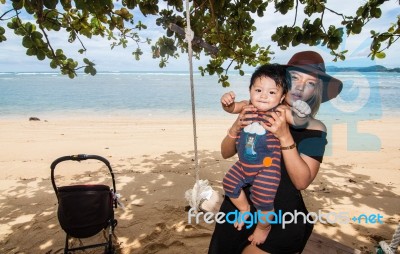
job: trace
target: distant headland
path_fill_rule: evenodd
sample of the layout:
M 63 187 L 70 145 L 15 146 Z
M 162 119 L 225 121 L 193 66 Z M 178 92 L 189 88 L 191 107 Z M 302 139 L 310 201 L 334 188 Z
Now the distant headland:
M 341 67 L 331 66 L 327 66 L 327 71 L 330 72 L 351 72 L 355 71 L 360 72 L 400 72 L 400 68 L 387 68 L 381 65 L 372 65 L 374 66 L 364 67 Z

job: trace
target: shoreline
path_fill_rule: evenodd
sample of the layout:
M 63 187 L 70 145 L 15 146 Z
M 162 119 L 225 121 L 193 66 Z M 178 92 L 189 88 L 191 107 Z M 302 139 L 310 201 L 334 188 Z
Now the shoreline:
M 0 116 L 0 121 L 18 120 L 22 121 L 27 120 L 31 117 L 36 117 L 43 121 L 56 120 L 95 119 L 103 119 L 110 120 L 115 119 L 128 120 L 132 119 L 143 120 L 149 119 L 162 120 L 170 118 L 175 119 L 185 119 L 192 120 L 192 116 L 191 105 L 187 105 L 187 109 L 164 109 L 160 110 L 148 109 L 112 109 L 108 110 L 80 109 L 73 109 L 57 110 L 37 112 L 27 112 L 11 113 L 3 112 Z M 356 118 L 359 121 L 364 121 L 396 118 L 400 117 L 400 109 L 382 109 L 381 113 L 373 111 L 369 114 L 356 114 L 343 112 L 343 115 L 336 113 L 330 115 L 329 112 L 321 112 L 315 117 L 323 122 L 344 123 Z M 197 107 L 195 114 L 197 118 L 204 120 L 211 119 L 224 120 L 234 119 L 235 115 L 224 112 L 221 107 L 216 109 Z
M 4 147 L 0 161 L 0 218 L 0 249 L 2 253 L 59 253 L 64 246 L 65 235 L 58 223 L 56 212 L 57 202 L 50 180 L 50 163 L 61 156 L 83 153 L 100 155 L 109 160 L 115 173 L 117 189 L 126 208 L 115 211 L 119 223 L 115 231 L 120 248 L 119 253 L 206 253 L 213 226 L 202 223 L 195 225 L 187 223 L 186 202 L 184 195 L 185 190 L 192 188 L 194 183 L 193 134 L 191 117 L 171 117 L 164 114 L 163 118 L 146 116 L 124 117 L 105 116 L 44 118 L 40 121 L 30 121 L 26 118 L 11 119 L 0 118 L 0 138 Z M 303 193 L 309 212 L 348 212 L 349 216 L 364 214 L 382 214 L 384 223 L 380 224 L 351 222 L 347 224 L 316 224 L 314 231 L 349 246 L 357 248 L 366 253 L 373 252 L 377 241 L 390 240 L 399 222 L 400 168 L 398 127 L 400 123 L 400 117 L 384 117 L 378 120 L 358 121 L 356 130 L 361 134 L 368 134 L 379 139 L 381 147 L 377 150 L 350 150 L 352 144 L 365 140 L 363 135 L 355 137 L 346 123 L 334 124 L 331 129 L 332 154 L 325 156 L 316 179 Z M 234 120 L 236 116 L 216 117 L 204 117 L 200 115 L 197 120 L 200 178 L 209 180 L 212 186 L 221 193 L 222 189 L 222 177 L 231 164 L 235 161 L 235 157 L 224 161 L 220 154 L 220 142 L 226 134 L 226 130 Z M 100 164 L 87 161 L 75 164 L 68 163 L 57 172 L 59 183 L 63 184 L 94 180 L 109 184 L 109 177 L 102 171 L 104 167 Z

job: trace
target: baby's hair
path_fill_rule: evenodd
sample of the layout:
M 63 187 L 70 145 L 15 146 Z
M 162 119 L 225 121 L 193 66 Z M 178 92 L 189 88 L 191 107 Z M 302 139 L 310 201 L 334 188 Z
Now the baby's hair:
M 254 85 L 255 81 L 257 78 L 268 77 L 275 81 L 277 87 L 281 87 L 283 92 L 283 94 L 285 94 L 290 90 L 291 82 L 290 74 L 287 71 L 287 70 L 286 66 L 278 64 L 266 64 L 258 67 L 252 75 L 250 82 L 249 90 Z

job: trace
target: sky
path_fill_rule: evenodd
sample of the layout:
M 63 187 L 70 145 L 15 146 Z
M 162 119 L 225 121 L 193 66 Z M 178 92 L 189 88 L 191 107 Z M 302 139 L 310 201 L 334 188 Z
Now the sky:
M 294 53 L 304 50 L 313 50 L 319 52 L 323 57 L 327 66 L 336 66 L 340 67 L 353 66 L 369 66 L 379 64 L 389 68 L 400 67 L 400 39 L 386 52 L 386 59 L 377 59 L 373 61 L 368 58 L 370 42 L 370 30 L 380 31 L 388 28 L 390 24 L 396 21 L 396 17 L 400 14 L 400 6 L 398 0 L 391 0 L 382 6 L 382 17 L 369 23 L 363 30 L 361 34 L 345 38 L 341 50 L 348 50 L 346 61 L 332 62 L 333 58 L 327 49 L 320 46 L 315 47 L 303 46 L 292 47 L 284 51 L 280 50 L 276 43 L 271 41 L 270 37 L 275 31 L 276 26 L 285 24 L 290 25 L 294 22 L 294 10 L 285 15 L 275 13 L 272 4 L 268 7 L 268 12 L 263 18 L 255 17 L 257 31 L 254 35 L 254 41 L 262 46 L 272 45 L 272 49 L 275 53 L 273 63 L 286 63 Z M 86 57 L 95 63 L 98 72 L 109 71 L 188 71 L 188 56 L 182 53 L 180 59 L 170 59 L 166 68 L 159 69 L 159 59 L 152 59 L 151 50 L 144 44 L 140 46 L 144 52 L 140 61 L 136 61 L 130 53 L 136 48 L 133 43 L 125 49 L 119 48 L 110 49 L 110 42 L 105 39 L 99 38 L 86 39 L 81 37 L 88 50 L 83 56 L 76 52 L 81 48 L 77 43 L 73 45 L 68 43 L 66 33 L 54 32 L 49 34 L 55 48 L 63 48 L 66 55 L 76 60 Z M 50 68 L 48 60 L 38 61 L 36 57 L 26 56 L 26 50 L 21 44 L 21 38 L 14 35 L 12 31 L 6 30 L 7 41 L 0 43 L 0 72 L 50 72 L 57 71 Z M 331 0 L 326 4 L 330 8 L 346 15 L 352 15 L 364 1 Z M 163 35 L 163 31 L 154 24 L 155 17 L 146 17 L 141 21 L 148 25 L 148 29 L 142 34 L 143 38 L 157 38 Z M 330 23 L 340 27 L 340 18 L 336 15 L 327 12 L 324 17 L 324 22 L 326 28 Z M 200 60 L 193 59 L 194 68 L 195 72 L 198 66 L 206 65 L 209 59 L 203 55 Z M 0 4 L 0 15 L 9 9 L 7 5 Z M 297 25 L 301 26 L 300 22 L 305 16 L 300 14 L 297 20 Z M 6 27 L 7 21 L 0 21 L 1 26 Z

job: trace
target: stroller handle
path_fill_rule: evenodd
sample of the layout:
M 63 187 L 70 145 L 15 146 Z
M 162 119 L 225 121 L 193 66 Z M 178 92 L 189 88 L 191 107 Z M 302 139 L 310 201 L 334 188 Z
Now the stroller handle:
M 56 166 L 60 163 L 64 161 L 69 161 L 69 160 L 81 162 L 80 161 L 91 159 L 102 161 L 107 167 L 108 168 L 112 178 L 113 190 L 115 194 L 116 192 L 115 181 L 113 172 L 109 161 L 103 157 L 97 155 L 77 154 L 78 155 L 73 155 L 60 157 L 58 158 L 54 161 L 53 162 L 50 167 L 51 169 L 51 180 L 53 188 L 56 194 L 58 193 L 57 187 L 55 182 L 54 173 Z

